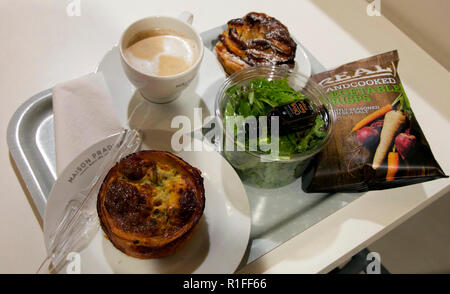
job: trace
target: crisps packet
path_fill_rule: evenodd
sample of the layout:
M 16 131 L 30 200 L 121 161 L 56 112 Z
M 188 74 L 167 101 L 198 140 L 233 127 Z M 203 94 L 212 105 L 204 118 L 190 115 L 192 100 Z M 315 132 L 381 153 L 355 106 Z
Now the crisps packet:
M 398 54 L 396 50 L 346 64 L 333 70 L 317 74 L 310 78 L 316 82 L 327 92 L 335 110 L 336 120 L 333 136 L 325 149 L 314 160 L 303 175 L 302 187 L 305 192 L 325 192 L 378 190 L 408 185 L 428 181 L 446 176 L 434 157 L 427 141 L 415 117 L 397 72 Z

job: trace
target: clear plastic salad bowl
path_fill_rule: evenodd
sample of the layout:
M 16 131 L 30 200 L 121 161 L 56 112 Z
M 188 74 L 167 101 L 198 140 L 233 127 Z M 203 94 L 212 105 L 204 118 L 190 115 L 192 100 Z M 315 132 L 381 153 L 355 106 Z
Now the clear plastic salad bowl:
M 226 158 L 236 170 L 244 182 L 254 186 L 266 188 L 273 188 L 283 186 L 293 182 L 303 174 L 304 170 L 311 159 L 325 147 L 331 137 L 335 117 L 332 106 L 326 93 L 314 82 L 310 80 L 305 76 L 299 73 L 291 71 L 279 66 L 259 66 L 244 69 L 235 73 L 227 78 L 219 89 L 215 104 L 215 109 L 221 129 L 223 133 L 221 145 Z M 226 127 L 226 120 L 225 109 L 230 98 L 226 93 L 226 90 L 235 85 L 246 86 L 255 78 L 264 78 L 270 81 L 280 79 L 286 78 L 291 88 L 301 93 L 308 99 L 310 104 L 317 110 L 325 122 L 325 127 L 323 128 L 324 136 L 319 142 L 302 152 L 295 152 L 278 156 L 271 156 L 259 150 L 249 152 L 249 148 L 238 148 L 239 140 L 235 140 L 236 136 L 234 127 L 231 131 Z

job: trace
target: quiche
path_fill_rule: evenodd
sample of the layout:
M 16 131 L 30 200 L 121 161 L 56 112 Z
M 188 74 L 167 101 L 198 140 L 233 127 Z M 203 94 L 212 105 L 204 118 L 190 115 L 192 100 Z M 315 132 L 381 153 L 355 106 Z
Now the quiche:
M 173 254 L 187 242 L 194 232 L 204 211 L 205 203 L 205 194 L 201 172 L 180 158 L 168 152 L 147 150 L 131 154 L 117 163 L 109 172 L 105 178 L 100 189 L 97 200 L 97 210 L 101 226 L 106 235 L 115 247 L 129 256 L 144 259 L 165 257 Z
M 277 65 L 292 68 L 295 66 L 295 57 L 297 45 L 290 35 L 287 27 L 276 19 L 263 13 L 250 12 L 242 18 L 232 19 L 227 24 L 227 28 L 218 38 L 219 40 L 215 47 L 215 52 L 219 60 L 227 74 L 232 74 L 235 72 L 247 67 L 261 65 Z

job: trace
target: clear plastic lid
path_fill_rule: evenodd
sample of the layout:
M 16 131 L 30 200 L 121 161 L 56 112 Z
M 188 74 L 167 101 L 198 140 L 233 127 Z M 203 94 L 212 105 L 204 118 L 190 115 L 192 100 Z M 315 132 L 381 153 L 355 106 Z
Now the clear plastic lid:
M 332 134 L 335 117 L 332 106 L 328 98 L 327 94 L 323 91 L 319 85 L 300 73 L 295 72 L 279 66 L 258 66 L 247 68 L 239 71 L 228 77 L 221 86 L 218 92 L 215 104 L 215 110 L 224 132 L 224 136 L 231 138 L 232 135 L 223 128 L 225 115 L 224 110 L 230 97 L 226 93 L 227 89 L 235 85 L 240 85 L 245 86 L 249 84 L 251 80 L 262 77 L 268 80 L 287 79 L 290 86 L 295 90 L 303 94 L 310 102 L 316 110 L 322 117 L 326 123 L 326 135 L 321 142 L 312 148 L 302 153 L 294 153 L 288 157 L 284 156 L 273 158 L 274 161 L 280 161 L 284 162 L 299 161 L 307 159 L 321 151 L 327 144 Z M 245 152 L 256 157 L 266 156 L 265 153 L 258 151 L 250 151 L 246 150 Z

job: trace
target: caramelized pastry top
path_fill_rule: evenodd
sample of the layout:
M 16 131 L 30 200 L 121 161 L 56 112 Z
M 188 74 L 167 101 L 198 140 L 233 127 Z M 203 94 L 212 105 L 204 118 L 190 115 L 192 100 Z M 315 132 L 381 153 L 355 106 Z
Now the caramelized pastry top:
M 220 61 L 229 75 L 238 70 L 249 66 L 260 65 L 286 65 L 293 68 L 297 44 L 292 39 L 286 26 L 274 18 L 262 13 L 251 12 L 242 18 L 233 19 L 229 21 L 227 29 L 219 37 L 219 41 L 215 49 Z
M 193 222 L 197 222 L 204 209 L 204 192 L 202 178 L 199 171 L 177 157 L 169 153 L 152 151 L 137 152 L 122 160 L 111 169 L 104 182 L 99 197 L 99 214 L 104 226 L 115 235 L 125 238 L 137 239 L 144 238 L 143 242 L 148 244 L 152 240 L 171 239 L 186 230 Z

